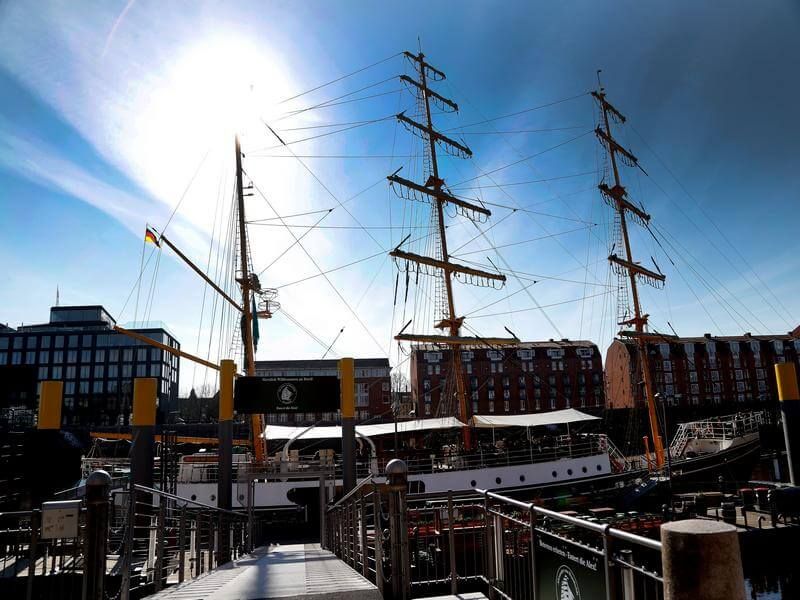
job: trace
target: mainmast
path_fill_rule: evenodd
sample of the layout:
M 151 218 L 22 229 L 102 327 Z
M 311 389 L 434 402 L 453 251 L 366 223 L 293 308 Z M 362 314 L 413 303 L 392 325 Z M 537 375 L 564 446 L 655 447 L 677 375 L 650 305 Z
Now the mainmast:
M 491 213 L 486 209 L 457 198 L 445 190 L 445 182 L 440 176 L 437 155 L 437 143 L 450 154 L 464 158 L 472 157 L 472 152 L 467 146 L 452 139 L 435 130 L 432 121 L 430 102 L 432 98 L 439 108 L 448 112 L 459 111 L 456 103 L 442 96 L 428 87 L 428 77 L 437 82 L 445 79 L 445 74 L 426 62 L 424 54 L 405 52 L 405 56 L 415 64 L 419 80 L 403 75 L 401 80 L 413 87 L 424 103 L 425 123 L 421 124 L 401 113 L 396 117 L 406 128 L 423 138 L 427 144 L 430 160 L 428 178 L 424 185 L 399 177 L 396 173 L 388 177 L 391 184 L 398 184 L 397 194 L 408 200 L 418 200 L 434 204 L 440 256 L 430 257 L 399 250 L 405 240 L 389 254 L 398 262 L 405 261 L 406 268 L 441 276 L 444 286 L 446 302 L 441 320 L 433 326 L 446 332 L 450 335 L 424 335 L 400 333 L 394 337 L 399 341 L 424 342 L 446 345 L 451 351 L 451 367 L 440 397 L 440 406 L 447 406 L 451 398 L 456 397 L 460 416 L 466 422 L 469 416 L 462 372 L 461 349 L 465 344 L 487 343 L 481 338 L 460 336 L 464 317 L 457 316 L 453 292 L 453 276 L 460 276 L 474 283 L 503 286 L 506 276 L 452 263 L 448 252 L 444 214 L 444 204 L 455 206 L 465 216 L 476 221 L 484 221 Z M 496 344 L 518 343 L 516 338 L 492 338 L 491 343 Z M 469 427 L 463 431 L 465 448 L 472 446 Z
M 604 182 L 598 186 L 605 200 L 615 209 L 619 227 L 619 233 L 625 255 L 621 257 L 612 251 L 608 259 L 618 274 L 626 274 L 628 278 L 633 306 L 633 317 L 619 321 L 620 326 L 633 326 L 633 331 L 621 330 L 618 335 L 634 339 L 638 347 L 651 433 L 658 469 L 664 466 L 664 450 L 658 422 L 653 384 L 651 377 L 649 356 L 647 350 L 647 340 L 653 338 L 647 331 L 648 319 L 649 315 L 642 312 L 638 290 L 638 279 L 658 288 L 664 284 L 665 276 L 661 273 L 647 269 L 633 259 L 627 225 L 627 216 L 646 226 L 651 216 L 632 204 L 628 199 L 626 190 L 621 183 L 617 159 L 631 166 L 638 166 L 638 160 L 633 154 L 624 148 L 613 138 L 610 123 L 612 119 L 619 123 L 625 123 L 625 117 L 607 101 L 604 87 L 598 91 L 592 92 L 592 96 L 599 102 L 603 118 L 603 127 L 598 126 L 595 131 L 599 141 L 606 149 L 609 155 L 613 174 L 614 184 L 611 188 Z
M 242 303 L 242 325 L 241 329 L 245 363 L 244 370 L 247 376 L 255 376 L 255 354 L 253 334 L 253 321 L 254 317 L 252 307 L 254 303 L 251 293 L 257 293 L 261 291 L 257 276 L 249 272 L 248 253 L 244 199 L 245 195 L 244 191 L 240 141 L 236 134 L 235 141 L 236 178 L 237 209 L 240 247 L 241 277 L 236 280 L 241 285 Z M 255 457 L 258 462 L 263 462 L 266 454 L 262 435 L 264 431 L 264 422 L 263 415 L 255 414 L 251 416 L 251 424 Z

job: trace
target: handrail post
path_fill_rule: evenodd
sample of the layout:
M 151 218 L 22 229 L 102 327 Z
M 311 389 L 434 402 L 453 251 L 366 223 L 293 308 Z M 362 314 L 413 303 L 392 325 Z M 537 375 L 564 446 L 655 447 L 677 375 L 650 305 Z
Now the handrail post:
M 165 509 L 166 499 L 159 496 L 159 504 L 157 518 L 157 526 L 155 539 L 156 545 L 155 549 L 156 553 L 154 571 L 154 587 L 155 591 L 161 591 L 164 581 L 164 567 L 163 563 L 165 539 Z
M 486 562 L 485 568 L 490 590 L 490 597 L 493 597 L 492 589 L 495 582 L 495 567 L 492 518 L 489 509 L 489 498 L 487 493 L 483 491 L 484 499 L 484 530 L 485 534 L 484 543 Z
M 182 505 L 180 512 L 178 543 L 179 549 L 178 576 L 178 582 L 183 583 L 185 576 L 185 556 L 186 534 L 186 507 Z
M 212 571 L 214 567 L 216 544 L 216 534 L 214 524 L 215 522 L 212 514 L 209 511 L 208 518 L 208 572 Z
M 109 497 L 112 480 L 107 472 L 99 470 L 92 473 L 86 480 L 86 492 L 87 510 L 85 536 L 85 563 L 83 577 L 83 600 L 104 600 L 104 593 L 108 540 Z
M 606 600 L 614 600 L 616 596 L 614 589 L 613 564 L 612 551 L 612 540 L 609 531 L 611 527 L 610 525 L 606 525 L 603 532 L 603 550 L 604 572 L 606 587 Z
M 366 504 L 363 493 L 363 491 L 359 493 L 360 497 L 359 506 L 361 534 L 361 548 L 362 570 L 362 575 L 366 578 L 368 578 L 368 573 L 369 563 L 368 559 L 367 536 Z
M 121 595 L 120 600 L 129 600 L 130 594 L 133 551 L 134 528 L 136 515 L 135 512 L 135 496 L 136 494 L 134 480 L 131 478 L 129 482 L 127 516 L 124 530 L 124 534 L 122 550 L 124 553 L 120 582 Z
M 457 595 L 458 579 L 456 563 L 455 538 L 455 522 L 453 504 L 453 492 L 449 489 L 447 503 L 448 527 L 448 541 L 449 551 L 450 573 L 450 591 L 451 595 Z
M 204 564 L 202 552 L 202 512 L 198 511 L 195 519 L 196 523 L 195 529 L 196 529 L 195 537 L 196 541 L 195 546 L 196 553 L 195 576 L 196 577 L 200 575 L 204 572 Z
M 387 464 L 386 471 L 389 493 L 390 530 L 392 575 L 392 593 L 394 600 L 407 600 L 410 596 L 410 575 L 408 533 L 406 522 L 406 497 L 408 481 L 408 468 L 404 461 L 397 459 L 393 459 Z
M 31 530 L 31 535 L 29 548 L 30 554 L 28 568 L 27 579 L 26 600 L 32 600 L 33 596 L 33 589 L 35 577 L 36 556 L 40 534 L 41 520 L 41 512 L 34 509 L 31 513 L 31 520 L 30 524 Z
M 375 539 L 376 585 L 382 598 L 384 594 L 383 552 L 383 532 L 381 518 L 381 508 L 380 489 L 377 485 L 373 483 L 373 501 L 374 521 Z
M 531 556 L 531 597 L 536 597 L 538 587 L 538 576 L 536 556 L 536 542 L 537 538 L 536 529 L 537 516 L 535 506 L 532 504 L 529 510 L 530 542 L 531 546 L 530 550 Z
M 635 596 L 634 573 L 632 568 L 628 566 L 622 566 L 623 600 L 635 600 Z M 633 553 L 631 549 L 624 549 L 620 551 L 621 558 L 625 563 L 632 564 L 633 559 L 632 556 Z

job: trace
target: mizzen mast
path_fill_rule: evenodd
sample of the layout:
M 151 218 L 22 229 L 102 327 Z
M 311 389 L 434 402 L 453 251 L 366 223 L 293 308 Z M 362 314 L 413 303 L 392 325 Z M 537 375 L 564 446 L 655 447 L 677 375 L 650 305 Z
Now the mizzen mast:
M 618 165 L 618 159 L 630 166 L 639 166 L 637 158 L 617 142 L 613 137 L 610 124 L 612 120 L 618 123 L 625 123 L 625 117 L 612 105 L 607 101 L 604 88 L 600 87 L 599 91 L 593 91 L 592 96 L 598 101 L 602 114 L 602 128 L 599 124 L 595 131 L 597 138 L 607 151 L 611 164 L 613 175 L 613 186 L 609 187 L 605 181 L 598 186 L 606 202 L 614 209 L 618 228 L 618 236 L 623 247 L 624 256 L 618 256 L 613 249 L 608 259 L 617 274 L 628 277 L 634 316 L 619 321 L 618 325 L 625 327 L 633 327 L 633 330 L 623 330 L 619 332 L 620 336 L 634 339 L 638 347 L 651 433 L 658 469 L 664 466 L 664 449 L 657 416 L 653 383 L 651 376 L 647 344 L 648 340 L 655 337 L 646 332 L 649 315 L 642 312 L 638 288 L 639 280 L 657 288 L 663 286 L 666 277 L 661 273 L 647 269 L 634 260 L 628 233 L 627 221 L 628 217 L 647 227 L 651 216 L 630 202 L 625 188 L 621 183 Z
M 405 52 L 405 56 L 415 65 L 418 80 L 404 75 L 400 79 L 410 86 L 421 100 L 424 109 L 425 123 L 420 123 L 401 113 L 396 118 L 409 130 L 425 140 L 428 155 L 427 180 L 423 185 L 393 174 L 388 179 L 399 196 L 405 199 L 427 202 L 435 207 L 438 254 L 434 258 L 400 250 L 405 240 L 389 254 L 400 265 L 404 264 L 406 269 L 438 276 L 445 287 L 441 318 L 434 326 L 449 335 L 428 335 L 397 333 L 395 340 L 439 344 L 449 347 L 451 351 L 451 365 L 439 406 L 449 407 L 451 399 L 457 399 L 458 415 L 465 421 L 469 418 L 465 386 L 462 376 L 461 349 L 464 345 L 486 343 L 482 338 L 460 336 L 464 318 L 457 316 L 453 291 L 453 277 L 459 278 L 480 285 L 501 287 L 506 281 L 505 275 L 472 268 L 451 262 L 448 250 L 443 205 L 448 204 L 454 207 L 463 215 L 475 221 L 485 221 L 491 213 L 485 208 L 455 197 L 445 189 L 445 181 L 440 175 L 437 156 L 437 144 L 452 155 L 464 158 L 473 156 L 470 148 L 434 129 L 431 113 L 431 98 L 444 112 L 458 112 L 458 105 L 428 87 L 428 79 L 439 81 L 445 79 L 445 74 L 426 62 L 424 54 Z M 492 338 L 492 344 L 511 344 L 520 342 L 514 338 Z M 471 445 L 470 428 L 464 428 L 464 444 L 468 449 Z

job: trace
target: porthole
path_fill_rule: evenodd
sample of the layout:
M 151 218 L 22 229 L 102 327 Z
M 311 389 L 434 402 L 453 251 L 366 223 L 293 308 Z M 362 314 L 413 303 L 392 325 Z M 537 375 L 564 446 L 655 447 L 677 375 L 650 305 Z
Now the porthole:
M 476 485 L 476 480 L 471 480 L 470 485 L 471 488 L 475 488 L 477 484 Z
M 210 497 L 210 499 L 212 502 L 216 500 L 216 496 L 215 494 L 211 494 Z
M 556 478 L 558 475 L 557 471 L 553 470 L 555 471 L 552 471 L 552 477 Z
M 596 467 L 597 471 L 602 471 L 602 467 L 599 463 Z
M 245 496 L 242 494 L 241 493 L 238 497 L 238 498 L 240 501 L 244 501 Z
M 588 471 L 587 467 L 585 466 L 582 467 L 582 472 L 585 473 L 589 472 Z
M 500 477 L 496 477 L 495 481 L 497 485 L 500 485 L 502 483 L 502 479 Z
M 520 475 L 519 478 L 520 482 L 524 482 L 526 478 L 525 479 L 525 475 Z
M 569 476 L 573 475 L 573 470 L 568 468 L 567 473 Z
M 193 501 L 195 501 L 197 498 L 195 494 L 192 494 L 190 498 Z

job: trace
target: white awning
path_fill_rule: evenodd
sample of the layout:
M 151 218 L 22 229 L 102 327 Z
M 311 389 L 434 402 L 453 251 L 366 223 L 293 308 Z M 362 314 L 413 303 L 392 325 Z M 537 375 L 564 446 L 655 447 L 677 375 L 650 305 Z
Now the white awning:
M 342 438 L 341 426 L 321 426 L 312 428 L 274 425 L 266 425 L 265 430 L 265 435 L 268 440 L 275 440 L 290 439 L 302 433 L 297 439 L 307 440 L 316 439 L 327 439 Z M 418 432 L 437 429 L 447 429 L 464 427 L 466 425 L 454 417 L 423 419 L 397 422 L 397 429 L 398 433 Z M 356 432 L 365 437 L 373 437 L 381 435 L 394 434 L 394 422 L 376 424 L 356 426 Z
M 489 428 L 512 427 L 516 426 L 527 427 L 562 424 L 585 421 L 597 420 L 601 419 L 574 409 L 564 409 L 548 412 L 531 414 L 511 415 L 474 415 L 471 419 L 471 423 L 474 427 L 483 428 Z

